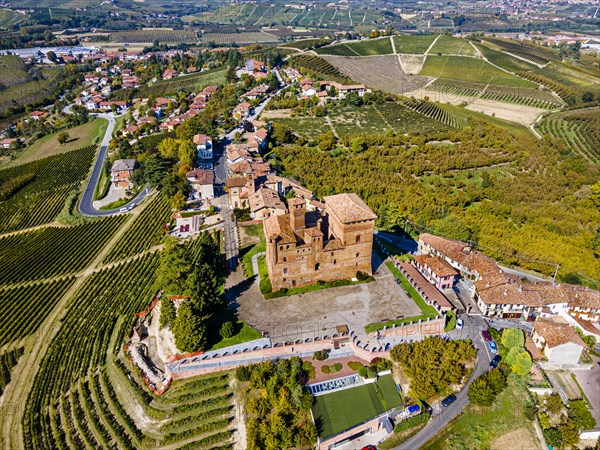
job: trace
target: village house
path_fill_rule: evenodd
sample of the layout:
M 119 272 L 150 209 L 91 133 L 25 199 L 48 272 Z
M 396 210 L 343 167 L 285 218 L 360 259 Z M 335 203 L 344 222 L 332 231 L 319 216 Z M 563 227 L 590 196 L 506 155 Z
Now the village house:
M 195 169 L 195 170 L 186 173 L 186 177 L 190 185 L 192 192 L 192 197 L 197 200 L 205 200 L 214 198 L 214 174 L 212 170 Z
M 229 144 L 226 148 L 226 156 L 228 165 L 236 164 L 244 160 L 247 161 L 252 161 L 252 155 L 253 149 L 249 146 L 245 144 Z
M 127 109 L 127 102 L 125 101 L 101 101 L 98 105 L 98 109 L 109 111 L 113 109 L 113 105 L 116 108 L 117 112 L 121 112 Z
M 198 159 L 205 160 L 213 160 L 213 151 L 212 138 L 211 138 L 204 134 L 196 134 L 193 138 L 193 142 L 196 146 Z
M 139 132 L 140 128 L 138 126 L 134 125 L 132 125 L 121 130 L 122 135 L 124 136 L 133 135 Z
M 9 149 L 17 144 L 17 139 L 15 138 L 5 138 L 0 140 L 0 146 L 4 149 Z
M 277 192 L 267 188 L 261 188 L 247 197 L 251 213 L 251 217 L 255 220 L 263 220 L 273 215 L 281 215 L 286 213 L 287 209 L 284 203 L 280 198 Z
M 49 116 L 49 113 L 46 111 L 34 111 L 30 113 L 29 116 L 32 120 L 38 121 L 43 119 Z
M 458 280 L 460 274 L 447 262 L 438 256 L 426 255 L 419 255 L 414 257 L 414 265 L 423 276 L 432 284 L 441 290 L 447 289 L 451 289 Z
M 574 368 L 578 365 L 583 351 L 588 347 L 575 329 L 567 323 L 562 323 L 558 321 L 541 319 L 536 321 L 533 326 L 532 339 L 536 347 L 540 349 L 546 359 L 542 364 L 545 369 L 551 369 L 556 370 Z
M 250 112 L 251 106 L 248 102 L 242 102 L 235 107 L 233 111 L 233 117 L 238 120 L 240 120 L 248 117 Z
M 162 75 L 163 80 L 169 80 L 175 77 L 176 73 L 176 71 L 172 69 L 168 69 L 164 71 L 163 76 Z
M 265 72 L 266 70 L 266 66 L 264 62 L 253 59 L 249 59 L 251 60 L 246 61 L 244 68 L 244 72 L 251 74 L 257 72 Z
M 237 209 L 244 209 L 248 208 L 248 190 L 244 188 L 246 187 L 247 181 L 244 177 L 231 177 L 226 179 L 226 185 L 228 192 L 228 196 L 229 202 L 231 207 Z
M 264 223 L 264 229 L 266 240 L 266 262 L 273 291 L 315 283 L 319 281 L 330 281 L 354 278 L 360 272 L 366 275 L 372 275 L 371 259 L 374 227 L 376 216 L 371 209 L 354 193 L 324 197 L 325 214 L 306 211 L 305 199 L 293 198 L 288 201 L 289 214 L 269 216 Z
M 119 159 L 114 162 L 111 171 L 111 182 L 115 187 L 120 188 L 131 188 L 131 183 L 130 179 L 133 172 L 136 167 L 136 159 Z
M 369 92 L 364 85 L 360 84 L 352 85 L 343 85 L 334 81 L 320 81 L 321 90 L 326 89 L 333 87 L 337 90 L 338 98 L 342 99 L 352 92 L 357 94 L 359 97 L 363 97 L 366 92 Z

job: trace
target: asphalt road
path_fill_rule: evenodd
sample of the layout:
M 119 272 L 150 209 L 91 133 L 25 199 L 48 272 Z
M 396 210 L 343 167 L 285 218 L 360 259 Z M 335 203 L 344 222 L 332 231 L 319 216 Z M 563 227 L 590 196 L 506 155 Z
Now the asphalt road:
M 422 447 L 448 424 L 453 419 L 461 413 L 465 406 L 469 403 L 468 395 L 468 388 L 472 381 L 489 369 L 489 364 L 491 360 L 491 355 L 488 348 L 481 335 L 481 331 L 487 328 L 484 320 L 479 316 L 461 316 L 465 323 L 463 330 L 455 330 L 449 334 L 452 339 L 471 339 L 477 350 L 477 365 L 469 381 L 461 391 L 456 394 L 457 400 L 447 408 L 439 407 L 434 409 L 430 422 L 420 431 L 410 439 L 406 441 L 396 448 L 402 450 L 414 450 Z
M 112 113 L 106 114 L 97 114 L 97 117 L 108 120 L 108 125 L 90 177 L 85 188 L 82 198 L 78 206 L 78 211 L 85 216 L 109 216 L 120 213 L 121 208 L 127 208 L 133 204 L 138 204 L 151 192 L 148 185 L 133 199 L 125 205 L 115 209 L 109 210 L 98 210 L 93 207 L 93 199 L 96 188 L 106 156 L 108 147 L 116 122 Z M 70 113 L 70 105 L 64 109 L 66 113 Z

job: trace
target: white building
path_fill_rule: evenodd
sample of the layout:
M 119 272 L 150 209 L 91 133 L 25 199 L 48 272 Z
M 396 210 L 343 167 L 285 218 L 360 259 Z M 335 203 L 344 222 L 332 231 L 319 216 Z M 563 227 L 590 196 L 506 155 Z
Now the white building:
M 549 369 L 561 369 L 576 368 L 579 363 L 582 351 L 586 348 L 586 345 L 575 329 L 567 323 L 563 323 L 551 320 L 537 320 L 534 325 L 532 333 L 532 339 L 535 345 L 540 349 L 547 360 L 543 364 L 544 368 Z
M 198 134 L 193 137 L 193 141 L 196 145 L 198 158 L 200 160 L 213 160 L 213 148 L 212 139 L 206 135 L 202 134 Z
M 198 200 L 214 199 L 214 175 L 212 170 L 207 170 L 197 169 L 186 173 L 186 177 L 192 190 L 192 197 Z

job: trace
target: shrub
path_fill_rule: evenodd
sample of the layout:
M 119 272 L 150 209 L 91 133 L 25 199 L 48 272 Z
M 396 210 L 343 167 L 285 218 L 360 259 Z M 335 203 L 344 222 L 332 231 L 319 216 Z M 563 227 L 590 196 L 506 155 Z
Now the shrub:
M 426 423 L 429 420 L 430 416 L 428 413 L 422 413 L 416 416 L 410 417 L 396 424 L 394 428 L 394 433 L 399 433 L 410 429 Z
M 596 422 L 586 405 L 585 400 L 570 400 L 568 406 L 569 406 L 568 415 L 575 423 L 579 429 L 586 430 L 591 430 L 595 428 Z
M 361 363 L 357 361 L 349 361 L 347 364 L 348 367 L 353 370 L 358 371 L 365 366 Z
M 367 368 L 364 366 L 362 366 L 358 371 L 358 375 L 364 378 L 368 377 L 367 376 Z
M 330 374 L 331 373 L 331 369 L 330 366 L 326 365 L 325 365 L 321 367 L 321 371 L 326 374 Z
M 456 324 L 457 320 L 455 313 L 452 311 L 448 311 L 446 314 L 446 323 L 444 331 L 447 332 L 451 331 L 456 328 Z
M 241 366 L 236 369 L 236 379 L 241 382 L 249 381 L 250 377 L 251 371 L 248 366 Z
M 356 275 L 356 279 L 359 281 L 363 281 L 367 279 L 368 277 L 368 275 L 361 271 L 357 271 Z
M 316 376 L 315 369 L 313 365 L 310 361 L 304 361 L 302 365 L 303 370 L 305 371 L 309 379 L 314 379 Z
M 319 351 L 314 352 L 313 356 L 313 360 L 314 359 L 318 361 L 323 361 L 327 359 L 328 358 L 328 354 L 326 350 L 324 349 Z
M 471 383 L 468 393 L 470 401 L 474 404 L 482 406 L 491 406 L 497 395 L 505 389 L 507 385 L 507 370 L 503 364 L 503 367 L 496 370 L 492 370 L 485 373 Z
M 376 374 L 376 372 L 370 368 L 367 368 L 367 378 L 375 378 Z
M 220 330 L 220 335 L 225 339 L 231 338 L 234 335 L 235 331 L 235 327 L 233 323 L 234 322 L 229 321 L 224 323 L 223 323 Z
M 338 372 L 342 370 L 343 366 L 341 363 L 335 363 L 331 368 L 333 373 Z

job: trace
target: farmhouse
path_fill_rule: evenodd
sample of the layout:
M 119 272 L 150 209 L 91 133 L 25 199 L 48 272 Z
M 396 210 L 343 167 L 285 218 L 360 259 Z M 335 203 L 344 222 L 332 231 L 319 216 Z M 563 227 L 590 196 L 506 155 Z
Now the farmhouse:
M 266 238 L 266 262 L 273 291 L 325 281 L 341 280 L 356 277 L 359 271 L 370 276 L 372 272 L 371 260 L 374 226 L 376 215 L 355 193 L 324 197 L 325 213 L 307 212 L 305 199 L 295 198 L 288 200 L 289 214 L 269 216 L 265 221 L 264 230 Z
M 234 118 L 239 120 L 244 118 L 248 118 L 250 110 L 251 106 L 250 104 L 246 102 L 242 102 L 234 108 L 233 112 L 233 116 Z
M 426 255 L 419 255 L 414 257 L 414 265 L 427 280 L 439 289 L 451 289 L 458 280 L 458 272 L 447 262 L 438 256 Z
M 212 160 L 213 156 L 213 151 L 212 138 L 211 138 L 204 134 L 196 134 L 193 138 L 194 145 L 196 143 L 197 155 L 198 159 Z
M 45 111 L 34 111 L 29 114 L 29 116 L 30 118 L 37 121 L 45 118 L 49 116 L 49 113 Z
M 228 194 L 229 202 L 232 208 L 239 208 L 244 209 L 248 207 L 248 191 L 244 189 L 247 183 L 246 179 L 242 177 L 232 177 L 226 179 L 226 185 L 228 189 Z
M 115 187 L 125 188 L 129 188 L 131 184 L 130 182 L 130 178 L 136 166 L 136 159 L 119 159 L 114 162 L 111 171 L 111 182 L 114 183 Z
M 6 138 L 0 140 L 0 146 L 5 149 L 9 149 L 10 148 L 17 143 L 17 139 L 15 138 Z
M 195 199 L 209 199 L 214 198 L 214 174 L 212 170 L 207 170 L 197 169 L 186 173 L 186 177 L 190 185 L 192 192 L 192 197 Z
M 534 343 L 542 352 L 548 361 L 543 365 L 547 368 L 558 369 L 564 369 L 576 367 L 579 362 L 582 351 L 588 347 L 574 328 L 568 324 L 550 320 L 537 320 L 534 325 L 532 335 L 532 339 Z

